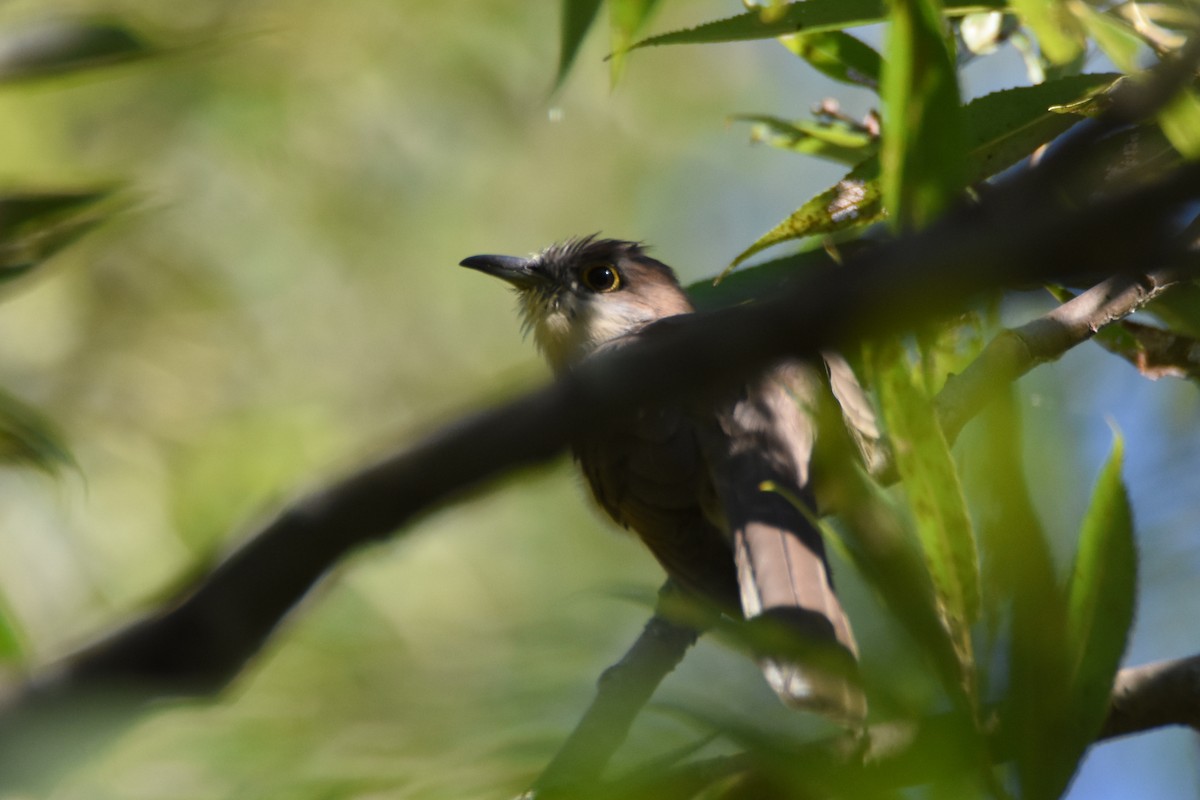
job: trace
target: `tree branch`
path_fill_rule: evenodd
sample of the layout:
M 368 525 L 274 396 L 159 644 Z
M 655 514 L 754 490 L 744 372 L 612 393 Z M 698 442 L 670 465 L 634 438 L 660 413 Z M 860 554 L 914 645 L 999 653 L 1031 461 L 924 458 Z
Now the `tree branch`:
M 1042 316 L 1016 328 L 1005 330 L 992 339 L 982 352 L 961 374 L 950 376 L 934 402 L 948 441 L 953 442 L 967 422 L 979 413 L 998 388 L 1014 381 L 1038 365 L 1058 359 L 1070 349 L 1090 339 L 1104 326 L 1128 316 L 1156 297 L 1173 284 L 1199 274 L 1194 267 L 1174 267 L 1139 275 L 1125 274 L 1112 276 Z
M 630 649 L 601 675 L 593 702 L 535 783 L 535 793 L 540 797 L 571 785 L 590 784 L 599 779 L 604 768 L 624 740 L 635 718 L 666 675 L 673 671 L 699 636 L 704 624 L 690 625 L 678 621 L 679 615 L 671 606 L 681 602 L 669 582 L 661 591 L 657 610 Z

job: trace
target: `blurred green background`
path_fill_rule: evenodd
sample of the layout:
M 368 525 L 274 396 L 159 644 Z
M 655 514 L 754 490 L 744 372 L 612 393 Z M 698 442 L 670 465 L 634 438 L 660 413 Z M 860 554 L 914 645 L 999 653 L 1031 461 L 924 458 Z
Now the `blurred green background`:
M 829 83 L 770 43 L 640 51 L 630 59 L 622 85 L 611 90 L 602 30 L 593 34 L 563 92 L 550 96 L 558 49 L 558 4 L 496 0 L 461 3 L 192 0 L 187 3 L 46 0 L 5 4 L 0 27 L 60 14 L 115 12 L 161 43 L 190 45 L 163 59 L 0 89 L 0 182 L 10 189 L 120 183 L 132 207 L 0 297 L 0 384 L 61 424 L 79 466 L 56 481 L 28 471 L 0 469 L 0 587 L 36 661 L 46 662 L 160 600 L 294 496 L 476 409 L 547 380 L 503 286 L 454 265 L 475 252 L 526 253 L 565 236 L 596 232 L 645 241 L 687 281 L 718 273 L 739 250 L 842 172 L 838 167 L 749 145 L 746 127 L 726 124 L 727 113 L 757 112 L 797 118 L 828 92 L 861 115 L 870 99 Z M 482 798 L 514 795 L 545 762 L 588 701 L 595 676 L 620 655 L 641 626 L 662 573 L 639 545 L 601 520 L 567 462 L 519 475 L 342 564 L 293 615 L 260 660 L 213 703 L 164 704 L 84 763 L 67 765 L 55 798 Z M 1194 443 L 1154 451 L 1195 418 L 1194 391 L 1136 378 L 1085 353 L 1064 361 L 1064 380 L 1099 381 L 1091 397 L 1069 397 L 1054 376 L 1035 374 L 1024 395 L 1037 449 L 1031 479 L 1052 528 L 1072 537 L 1109 438 L 1103 414 L 1115 414 L 1129 434 L 1134 501 L 1197 461 Z M 782 710 L 752 664 L 706 641 L 662 689 L 665 702 L 802 733 L 810 721 Z M 1157 502 L 1161 538 L 1147 532 L 1150 628 L 1135 634 L 1136 661 L 1192 653 L 1170 599 L 1195 574 L 1197 550 L 1176 537 L 1195 527 L 1196 514 Z M 870 669 L 892 669 L 922 692 L 920 665 L 906 660 L 845 568 L 839 572 Z M 662 708 L 645 715 L 623 757 L 627 765 L 695 737 L 686 717 Z M 739 11 L 736 2 L 666 3 L 653 27 L 664 30 Z M 1018 58 L 968 75 L 972 93 L 1022 81 Z M 1078 447 L 1086 464 L 1055 452 Z
M 120 182 L 134 206 L 31 277 L 7 287 L 0 310 L 0 381 L 59 421 L 80 467 L 59 480 L 10 469 L 0 475 L 0 587 L 37 660 L 50 660 L 160 599 L 291 497 L 456 417 L 547 379 L 530 343 L 522 341 L 509 294 L 501 285 L 455 266 L 477 252 L 524 253 L 566 236 L 594 232 L 647 241 L 689 280 L 715 273 L 768 222 L 789 212 L 797 197 L 835 179 L 837 171 L 749 145 L 746 128 L 726 125 L 725 113 L 758 110 L 800 116 L 822 91 L 781 48 L 733 47 L 719 61 L 700 49 L 640 54 L 617 90 L 611 90 L 603 35 L 592 37 L 563 93 L 549 95 L 559 47 L 557 3 L 243 2 L 56 2 L 6 3 L 0 25 L 18 26 L 54 13 L 114 11 L 159 43 L 203 43 L 162 59 L 0 89 L 0 179 L 13 188 Z M 266 654 L 213 705 L 164 706 L 84 765 L 72 765 L 56 797 L 494 797 L 514 793 L 539 768 L 583 708 L 599 671 L 620 654 L 644 621 L 647 607 L 618 595 L 651 596 L 662 575 L 641 547 L 600 519 L 565 461 L 554 468 L 515 476 L 498 489 L 429 518 L 403 539 L 357 554 L 294 614 Z M 687 667 L 677 693 L 747 698 L 792 725 L 749 663 L 711 648 Z M 731 11 L 725 2 L 668 7 L 658 23 L 681 24 Z M 668 747 L 688 728 L 661 713 L 649 721 L 643 740 Z

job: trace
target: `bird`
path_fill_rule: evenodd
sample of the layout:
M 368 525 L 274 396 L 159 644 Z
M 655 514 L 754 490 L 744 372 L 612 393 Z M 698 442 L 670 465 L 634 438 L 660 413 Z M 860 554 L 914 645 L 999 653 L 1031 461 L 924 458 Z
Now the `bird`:
M 819 713 L 848 727 L 861 724 L 867 705 L 857 670 L 858 651 L 850 622 L 836 594 L 822 536 L 814 523 L 809 468 L 816 427 L 805 401 L 811 397 L 815 368 L 799 360 L 785 360 L 749 382 L 712 395 L 655 403 L 620 414 L 610 423 L 576 432 L 570 446 L 596 502 L 617 524 L 633 531 L 656 557 L 674 587 L 703 604 L 767 634 L 749 638 L 767 681 L 786 705 Z M 459 265 L 499 278 L 516 290 L 521 321 L 556 376 L 647 337 L 672 318 L 695 312 L 673 269 L 652 257 L 642 243 L 590 235 L 557 242 L 529 256 L 475 255 L 462 260 Z

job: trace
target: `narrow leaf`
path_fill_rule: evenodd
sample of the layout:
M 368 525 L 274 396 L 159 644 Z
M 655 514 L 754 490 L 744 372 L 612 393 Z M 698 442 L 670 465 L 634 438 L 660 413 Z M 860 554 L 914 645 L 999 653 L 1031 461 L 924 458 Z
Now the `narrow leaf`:
M 1137 58 L 1143 47 L 1142 40 L 1132 28 L 1117 18 L 1097 11 L 1086 4 L 1078 4 L 1075 9 L 1088 34 L 1117 67 L 1128 74 L 1138 69 Z
M 950 51 L 938 0 L 893 0 L 881 93 L 883 102 L 883 139 L 880 153 L 884 204 L 895 227 L 918 228 L 929 224 L 950 204 L 966 184 L 966 136 L 954 58 Z
M 985 554 L 983 579 L 995 618 L 1010 610 L 1010 642 L 1008 648 L 1008 690 L 999 707 L 1001 730 L 1011 735 L 1006 748 L 1013 754 L 1017 775 L 1022 786 L 1032 787 L 1054 757 L 1057 726 L 1066 714 L 1070 671 L 1063 647 L 1066 628 L 1066 598 L 1057 576 L 1048 542 L 1027 487 L 1022 462 L 1023 435 L 1015 389 L 1010 385 L 1001 389 L 978 419 L 979 443 L 965 460 L 975 467 L 971 472 L 972 497 Z M 998 618 L 991 627 L 999 628 Z
M 1060 797 L 1106 717 L 1111 690 L 1133 620 L 1136 589 L 1137 556 L 1131 509 L 1121 474 L 1123 441 L 1117 436 L 1109 459 L 1098 478 L 1081 530 L 1080 542 L 1068 588 L 1067 628 L 1064 648 L 1071 682 L 1064 714 L 1052 730 L 1056 735 L 1042 770 L 1030 776 L 1036 783 L 1029 787 L 1029 797 Z
M 64 214 L 76 211 L 93 204 L 108 196 L 108 192 L 104 190 L 78 191 L 54 193 L 40 193 L 34 192 L 19 194 L 0 195 L 0 243 L 28 225 L 48 222 Z
M 691 28 L 653 36 L 636 43 L 631 49 L 663 45 L 716 43 L 765 39 L 799 33 L 807 34 L 886 22 L 886 12 L 883 0 L 805 0 L 785 5 L 781 13 L 764 18 L 758 10 L 707 23 Z M 961 16 L 972 13 L 1006 8 L 1006 0 L 949 0 L 944 9 L 947 16 Z
M 8 32 L 0 37 L 0 84 L 44 77 L 117 64 L 154 55 L 157 51 L 128 27 L 118 22 L 100 19 L 80 19 L 45 22 Z
M 1145 309 L 1163 321 L 1173 331 L 1195 338 L 1200 338 L 1200 287 L 1192 283 L 1184 283 L 1171 288 L 1149 303 Z
M 6 392 L 0 391 L 0 463 L 28 465 L 52 473 L 59 467 L 75 463 L 54 425 L 43 414 Z
M 1036 35 L 1043 56 L 1052 64 L 1059 65 L 1071 62 L 1083 52 L 1086 42 L 1081 26 L 1070 10 L 1067 4 L 1061 0 L 1012 0 L 1012 9 Z
M 1179 153 L 1187 159 L 1194 160 L 1200 158 L 1200 98 L 1192 88 L 1185 88 L 1161 110 L 1158 116 L 1158 122 L 1164 134 Z
M 735 257 L 722 277 L 748 258 L 778 243 L 818 234 L 826 234 L 875 222 L 883 217 L 879 179 L 879 158 L 871 157 L 856 167 L 834 186 L 808 201 L 784 220 Z
M 101 214 L 92 210 L 92 206 L 109 195 L 103 191 L 83 191 L 67 193 L 34 193 L 0 196 L 0 285 L 27 273 L 43 261 L 72 243 L 95 226 L 102 218 Z
M 11 610 L 6 603 L 0 600 L 0 666 L 18 664 L 24 660 L 25 642 L 21 631 L 14 619 Z
M 561 88 L 595 19 L 603 0 L 561 0 L 560 57 L 553 90 Z
M 886 428 L 889 433 L 898 472 L 903 483 L 944 623 L 951 636 L 965 676 L 971 675 L 973 659 L 969 627 L 978 617 L 980 607 L 979 562 L 975 537 L 956 467 L 932 404 L 916 382 L 904 353 L 897 344 L 872 346 L 871 365 Z
M 883 68 L 882 59 L 878 52 L 860 40 L 840 30 L 834 30 L 807 34 L 798 34 L 779 38 L 781 43 L 792 52 L 832 79 L 853 85 L 858 85 L 877 90 Z
M 615 86 L 623 71 L 626 56 L 635 38 L 642 30 L 660 0 L 609 0 L 609 13 L 610 19 L 612 54 L 610 62 L 611 70 L 611 82 Z
M 1137 556 L 1131 508 L 1122 477 L 1123 441 L 1118 435 L 1114 440 L 1113 450 L 1098 479 L 1081 530 L 1080 543 L 1070 581 L 1068 647 L 1074 658 L 1074 675 L 1086 705 L 1080 712 L 1090 715 L 1099 729 L 1111 684 L 1124 649 L 1134 610 Z
M 874 153 L 876 140 L 868 131 L 838 120 L 828 122 L 801 120 L 795 122 L 768 115 L 737 115 L 730 119 L 754 123 L 751 136 L 754 141 L 764 142 L 774 147 L 808 155 L 812 155 L 852 166 L 861 162 Z

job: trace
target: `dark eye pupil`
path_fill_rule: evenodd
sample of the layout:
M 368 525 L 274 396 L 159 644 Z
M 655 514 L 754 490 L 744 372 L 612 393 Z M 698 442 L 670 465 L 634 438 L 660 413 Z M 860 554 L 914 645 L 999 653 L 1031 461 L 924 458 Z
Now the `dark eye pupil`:
M 594 289 L 600 291 L 611 289 L 616 284 L 616 276 L 613 270 L 608 267 L 595 267 L 588 271 L 586 276 L 588 284 Z

